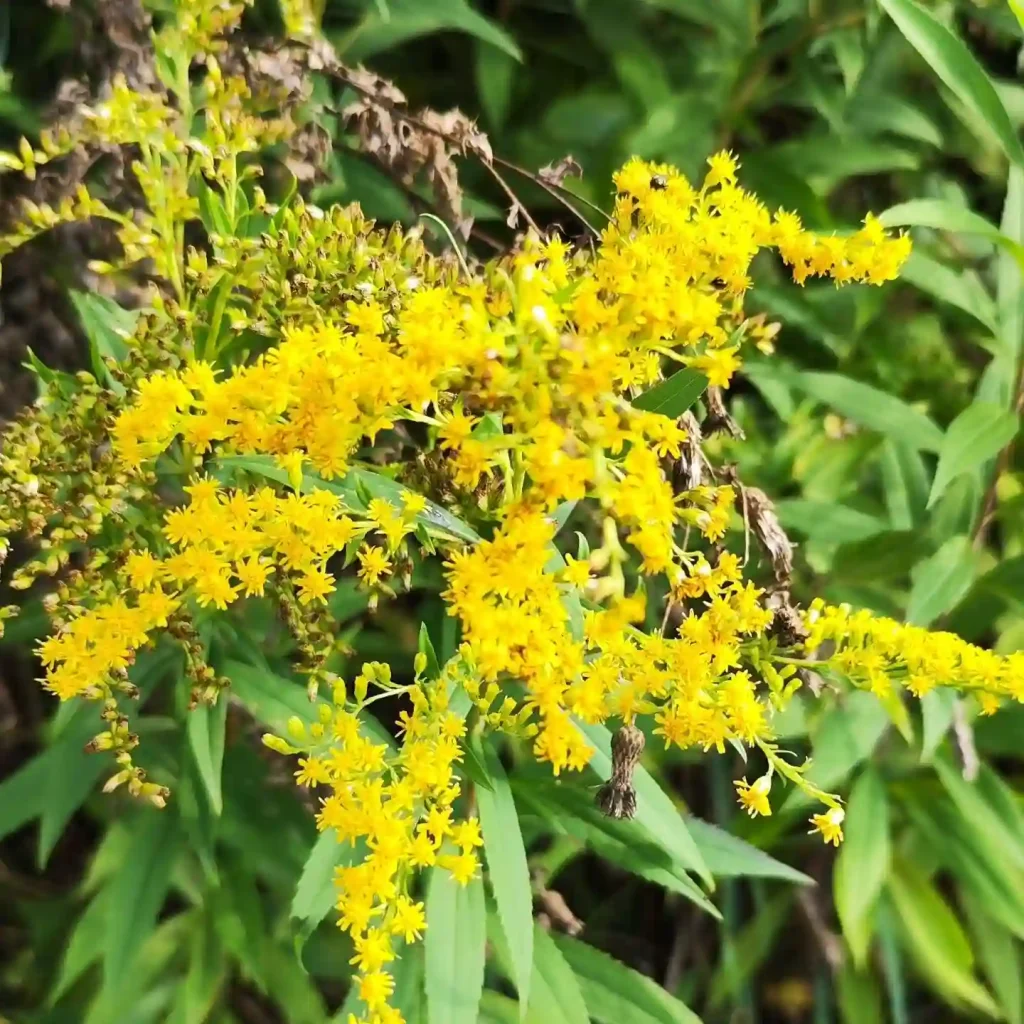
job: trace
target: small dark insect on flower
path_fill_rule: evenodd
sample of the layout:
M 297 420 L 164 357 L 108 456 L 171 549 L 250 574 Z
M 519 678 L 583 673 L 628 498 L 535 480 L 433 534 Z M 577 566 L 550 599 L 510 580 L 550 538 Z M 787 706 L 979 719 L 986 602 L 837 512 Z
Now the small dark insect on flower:
M 653 190 L 661 191 L 667 189 L 667 179 L 665 175 L 657 174 L 651 177 L 650 186 Z
M 597 795 L 597 805 L 605 815 L 617 819 L 630 819 L 635 816 L 637 804 L 636 792 L 633 782 L 633 773 L 645 746 L 645 735 L 635 725 L 627 724 L 622 726 L 614 735 L 612 741 L 612 771 L 610 779 L 602 786 Z

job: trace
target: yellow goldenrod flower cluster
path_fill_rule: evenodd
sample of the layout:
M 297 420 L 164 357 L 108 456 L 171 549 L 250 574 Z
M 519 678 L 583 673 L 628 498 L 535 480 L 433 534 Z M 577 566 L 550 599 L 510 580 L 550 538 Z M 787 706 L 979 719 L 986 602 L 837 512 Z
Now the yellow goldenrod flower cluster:
M 954 634 L 927 630 L 846 606 L 826 606 L 820 599 L 812 602 L 804 618 L 810 634 L 805 647 L 810 653 L 825 647 L 829 652 L 821 660 L 821 665 L 884 699 L 902 688 L 919 698 L 938 686 L 948 686 L 976 695 L 985 714 L 995 713 L 1003 699 L 1024 700 L 1024 652 L 1002 656 L 969 643 Z
M 825 804 L 810 822 L 826 843 L 841 841 L 844 809 L 774 745 L 772 718 L 801 684 L 796 666 L 815 668 L 880 694 L 951 684 L 976 693 L 986 709 L 1003 696 L 1021 699 L 1024 660 L 1000 658 L 950 637 L 816 603 L 806 615 L 808 641 L 781 641 L 766 600 L 722 541 L 739 519 L 732 485 L 673 486 L 669 469 L 690 439 L 680 418 L 639 408 L 638 395 L 681 369 L 698 370 L 714 387 L 728 387 L 749 345 L 768 353 L 777 327 L 743 311 L 753 258 L 773 248 L 801 283 L 812 275 L 877 284 L 893 279 L 910 251 L 907 237 L 888 237 L 874 217 L 849 237 L 814 235 L 784 210 L 772 213 L 739 185 L 735 157 L 717 153 L 697 186 L 670 167 L 633 159 L 617 173 L 613 213 L 593 250 L 529 232 L 512 253 L 473 271 L 429 254 L 417 230 L 376 232 L 355 208 L 320 210 L 295 199 L 279 210 L 251 180 L 261 172 L 253 154 L 294 131 L 289 113 L 276 116 L 244 76 L 226 76 L 214 56 L 246 5 L 232 0 L 185 0 L 156 35 L 165 92 L 136 93 L 121 80 L 85 113 L 77 134 L 59 130 L 0 158 L 0 167 L 25 173 L 91 140 L 134 146 L 143 211 L 114 210 L 83 191 L 55 207 L 26 207 L 26 224 L 0 240 L 0 253 L 65 220 L 96 215 L 116 222 L 125 266 L 147 258 L 169 287 L 142 316 L 121 365 L 105 365 L 109 387 L 90 375 L 51 383 L 43 401 L 7 433 L 0 482 L 0 561 L 11 533 L 40 538 L 41 566 L 14 577 L 25 588 L 43 571 L 62 577 L 51 602 L 55 633 L 39 645 L 48 687 L 63 700 L 79 696 L 101 700 L 108 729 L 91 746 L 114 752 L 120 769 L 110 782 L 161 804 L 166 796 L 131 763 L 132 736 L 115 700 L 138 650 L 165 631 L 183 648 L 195 700 L 215 700 L 225 683 L 206 662 L 198 625 L 250 598 L 273 598 L 299 643 L 317 710 L 313 726 L 295 720 L 267 745 L 298 757 L 297 781 L 322 793 L 317 823 L 362 854 L 337 874 L 339 923 L 352 937 L 362 1024 L 400 1024 L 389 966 L 426 928 L 415 873 L 435 864 L 466 885 L 479 870 L 480 825 L 461 811 L 458 768 L 470 726 L 521 738 L 557 773 L 585 768 L 594 751 L 581 726 L 647 719 L 666 746 L 722 751 L 729 742 L 759 749 L 769 769 L 736 791 L 747 813 L 767 815 L 776 774 Z M 421 652 L 412 683 L 396 685 L 386 664 L 369 663 L 348 685 L 328 669 L 340 644 L 329 604 L 344 573 L 378 600 L 406 587 L 417 558 L 440 547 L 446 556 L 444 600 L 462 630 L 456 655 L 436 669 Z M 645 578 L 658 576 L 680 613 L 671 633 L 646 630 Z M 555 547 L 560 508 L 581 501 L 591 518 L 576 558 Z M 382 698 L 398 701 L 398 743 L 369 728 L 366 708 Z M 305 37 L 316 27 L 312 4 L 290 1 L 284 8 L 289 33 Z M 184 224 L 202 219 L 208 244 L 185 249 Z M 374 473 L 387 489 L 361 491 L 362 473 Z

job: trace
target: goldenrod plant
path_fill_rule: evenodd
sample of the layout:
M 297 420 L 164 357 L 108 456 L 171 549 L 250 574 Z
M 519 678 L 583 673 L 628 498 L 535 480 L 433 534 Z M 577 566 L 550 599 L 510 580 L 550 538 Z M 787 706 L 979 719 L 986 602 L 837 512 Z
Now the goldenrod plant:
M 294 781 L 314 794 L 317 872 L 333 875 L 333 901 L 355 976 L 339 1018 L 347 1024 L 400 1024 L 420 1019 L 419 987 L 430 1023 L 476 1021 L 485 987 L 486 947 L 535 1020 L 560 984 L 535 967 L 537 951 L 555 944 L 534 922 L 522 809 L 602 824 L 606 848 L 629 860 L 631 841 L 655 851 L 641 874 L 711 910 L 712 871 L 670 799 L 640 762 L 648 742 L 706 755 L 741 750 L 749 770 L 733 784 L 742 810 L 765 818 L 786 794 L 810 801 L 808 828 L 828 845 L 843 841 L 845 803 L 781 743 L 776 725 L 805 692 L 863 693 L 903 728 L 907 701 L 945 687 L 970 697 L 985 715 L 1024 697 L 1024 654 L 996 654 L 956 636 L 818 599 L 801 610 L 790 597 L 791 549 L 767 497 L 707 454 L 694 411 L 728 425 L 727 393 L 749 352 L 770 361 L 778 326 L 744 308 L 758 258 L 781 262 L 799 285 L 815 277 L 887 288 L 910 256 L 911 240 L 868 213 L 856 232 L 809 232 L 793 212 L 770 210 L 742 185 L 741 159 L 722 150 L 693 184 L 672 165 L 632 158 L 614 175 L 610 213 L 591 239 L 576 244 L 530 225 L 506 252 L 482 263 L 450 232 L 428 245 L 422 227 L 379 229 L 355 206 L 320 208 L 293 190 L 269 195 L 260 178 L 303 129 L 303 110 L 235 64 L 230 37 L 246 5 L 217 0 L 178 3 L 152 37 L 162 90 L 145 91 L 119 79 L 76 125 L 0 156 L 9 173 L 26 175 L 82 146 L 125 146 L 141 201 L 131 207 L 84 184 L 60 204 L 25 203 L 23 220 L 0 238 L 2 253 L 65 221 L 99 217 L 115 224 L 119 251 L 91 269 L 149 281 L 137 311 L 86 294 L 93 369 L 65 375 L 35 361 L 41 398 L 5 430 L 0 464 L 0 544 L 29 551 L 4 567 L 13 589 L 41 593 L 50 629 L 37 648 L 48 693 L 101 721 L 87 748 L 114 761 L 103 789 L 128 793 L 170 817 L 182 795 L 166 766 L 147 764 L 136 701 L 163 684 L 188 741 L 187 828 L 200 834 L 229 804 L 220 777 L 229 702 L 255 705 L 268 751 L 294 759 Z M 398 680 L 385 660 L 350 661 L 349 608 L 399 606 L 427 577 L 442 598 L 445 626 L 420 624 L 411 674 Z M 317 13 L 288 5 L 288 25 L 317 69 L 344 72 L 314 36 Z M 627 973 L 628 982 L 668 1020 L 694 1019 L 682 1003 Z M 546 961 L 594 973 L 595 952 L 572 941 Z M 585 986 L 586 1013 L 605 1021 L 611 1011 Z M 489 164 L 489 150 L 463 131 L 464 149 Z M 510 786 L 506 764 L 542 765 Z M 305 694 L 271 667 L 272 659 L 303 679 Z M 426 936 L 424 981 L 415 974 L 417 941 Z M 372 87 L 363 98 L 394 114 Z

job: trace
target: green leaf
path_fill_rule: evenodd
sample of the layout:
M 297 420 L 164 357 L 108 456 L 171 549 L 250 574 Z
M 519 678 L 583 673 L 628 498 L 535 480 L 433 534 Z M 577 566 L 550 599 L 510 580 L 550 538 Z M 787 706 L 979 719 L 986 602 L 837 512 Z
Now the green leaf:
M 936 772 L 944 788 L 969 826 L 986 845 L 991 844 L 994 857 L 1010 863 L 1018 869 L 1024 870 L 1024 843 L 1021 836 L 1015 833 L 1010 821 L 1005 814 L 998 811 L 986 800 L 978 783 L 968 782 L 947 756 L 935 758 Z
M 500 130 L 506 122 L 511 105 L 513 88 L 517 62 L 514 57 L 498 47 L 483 41 L 478 41 L 474 49 L 477 92 L 491 130 Z
M 813 752 L 808 777 L 815 785 L 827 790 L 836 789 L 855 767 L 871 755 L 888 724 L 888 716 L 874 695 L 863 691 L 854 691 L 841 698 L 821 716 L 813 734 Z M 800 790 L 793 790 L 785 802 L 786 808 L 802 806 L 809 800 Z
M 518 61 L 522 61 L 522 54 L 514 39 L 494 22 L 477 12 L 464 0 L 388 0 L 386 13 L 379 10 L 370 10 L 357 27 L 345 36 L 333 40 L 346 60 L 358 62 L 418 37 L 444 31 L 463 32 L 496 47 Z
M 633 407 L 645 411 L 657 413 L 676 419 L 693 406 L 708 387 L 708 379 L 698 371 L 686 368 L 678 371 L 673 375 L 653 386 L 635 398 L 632 402 Z
M 139 312 L 125 309 L 106 297 L 90 292 L 72 290 L 68 293 L 81 322 L 88 341 L 94 374 L 99 381 L 105 381 L 120 394 L 124 394 L 124 387 L 113 379 L 105 361 L 123 362 L 129 351 L 126 341 L 133 333 Z
M 840 970 L 837 982 L 838 994 L 837 998 L 842 1024 L 887 1024 L 877 981 L 870 972 L 857 972 L 850 963 L 846 961 Z
M 223 947 L 211 915 L 207 914 L 196 917 L 189 945 L 188 965 L 183 982 L 175 986 L 175 999 L 172 1011 L 167 1020 L 167 1024 L 201 1024 L 208 1020 L 211 1009 L 225 976 L 226 966 Z
M 401 508 L 402 496 L 410 490 L 387 476 L 362 467 L 352 467 L 342 479 L 327 481 L 310 471 L 303 473 L 301 488 L 304 494 L 317 490 L 327 490 L 340 496 L 350 510 L 357 513 L 366 511 L 370 499 L 379 498 L 387 500 L 396 508 Z M 230 477 L 239 471 L 253 473 L 289 487 L 288 473 L 276 464 L 272 456 L 260 455 L 222 456 L 212 462 L 211 471 L 219 478 Z M 472 528 L 440 506 L 428 501 L 424 511 L 416 517 L 417 524 L 421 525 L 431 534 L 445 539 L 478 542 L 481 538 Z
M 221 775 L 224 747 L 226 717 L 228 701 L 227 695 L 222 694 L 215 705 L 200 704 L 188 713 L 186 729 L 190 748 L 200 777 L 215 815 L 220 815 L 222 808 Z
M 168 891 L 171 871 L 178 853 L 181 837 L 177 815 L 172 809 L 160 810 L 146 808 L 138 812 L 131 822 L 131 837 L 122 866 L 108 885 L 108 906 L 114 910 L 108 917 L 103 946 L 104 958 L 104 990 L 115 991 L 130 977 L 132 964 L 142 944 L 152 931 Z
M 947 303 L 960 309 L 980 322 L 995 339 L 1000 334 L 995 303 L 976 272 L 969 270 L 957 270 L 914 249 L 900 273 L 900 279 L 911 284 L 940 302 Z M 998 343 L 988 339 L 981 343 L 990 348 L 997 347 Z
M 989 914 L 981 900 L 962 893 L 960 898 L 974 942 L 974 947 L 983 970 L 998 998 L 1006 1019 L 1011 1024 L 1021 1024 L 1024 1019 L 1024 980 L 1022 976 L 1020 955 L 1015 944 L 1013 934 Z
M 483 883 L 478 877 L 462 887 L 444 869 L 434 868 L 430 874 L 426 904 L 427 929 L 425 940 L 425 984 L 429 1024 L 476 1024 L 484 977 L 486 926 Z
M 920 793 L 913 791 L 905 793 L 902 802 L 923 846 L 930 849 L 938 866 L 947 868 L 959 884 L 960 890 L 974 895 L 983 902 L 993 917 L 1019 937 L 1024 937 L 1024 898 L 1021 894 L 1020 870 L 1004 856 L 998 844 L 999 831 L 994 832 L 992 838 L 979 832 L 948 797 L 929 790 Z
M 316 722 L 316 706 L 310 702 L 305 687 L 275 674 L 268 669 L 238 661 L 230 660 L 223 665 L 224 674 L 231 682 L 231 692 L 250 712 L 258 721 L 280 735 L 286 735 L 288 720 L 293 716 L 297 716 L 308 726 Z
M 233 233 L 233 226 L 229 220 L 226 208 L 221 194 L 207 185 L 204 181 L 200 180 L 198 186 L 198 194 L 200 217 L 208 234 L 221 236 L 225 239 L 230 238 Z
M 906 617 L 908 622 L 922 626 L 928 626 L 941 616 L 952 609 L 968 592 L 973 582 L 976 571 L 977 559 L 971 539 L 963 534 L 951 538 L 932 556 L 917 566 L 912 574 L 913 583 L 907 607 Z
M 907 443 L 918 449 L 937 451 L 941 447 L 942 433 L 938 426 L 926 415 L 894 396 L 868 385 L 838 374 L 813 372 L 804 372 L 794 375 L 794 384 L 814 399 L 831 407 L 843 415 L 867 428 Z
M 729 832 L 710 823 L 694 817 L 686 817 L 686 823 L 695 843 L 714 878 L 749 877 L 772 878 L 804 885 L 814 884 L 813 879 L 802 872 L 780 861 Z
M 680 859 L 653 838 L 647 829 L 635 820 L 619 820 L 608 818 L 596 806 L 592 792 L 568 783 L 530 775 L 513 781 L 513 789 L 520 807 L 530 809 L 546 820 L 555 834 L 573 836 L 603 859 L 611 862 L 636 875 L 682 895 L 717 917 L 717 912 L 699 887 L 690 877 Z
M 101 890 L 90 902 L 76 923 L 66 947 L 57 980 L 48 993 L 47 1004 L 53 1007 L 92 964 L 98 961 L 103 949 L 103 937 L 106 930 L 108 902 L 106 890 Z
M 886 504 L 893 529 L 897 531 L 910 531 L 924 516 L 929 488 L 927 472 L 921 455 L 914 447 L 896 438 L 887 438 L 881 450 L 881 465 Z
M 897 922 L 911 956 L 917 967 L 937 993 L 954 1006 L 972 1009 L 993 1018 L 1000 1018 L 1000 1013 L 991 996 L 972 975 L 973 956 L 969 942 L 954 913 L 922 871 L 906 862 L 898 861 L 888 880 L 887 888 L 895 909 Z
M 421 622 L 418 637 L 418 653 L 423 654 L 426 659 L 425 675 L 427 679 L 432 680 L 439 678 L 441 673 L 441 667 L 427 627 L 426 622 Z
M 953 721 L 955 705 L 960 698 L 954 689 L 937 688 L 928 692 L 921 698 L 922 727 L 921 760 L 929 763 Z
M 1016 416 L 992 403 L 975 401 L 956 417 L 947 430 L 939 454 L 939 461 L 927 505 L 932 506 L 944 492 L 952 480 L 964 473 L 978 470 L 991 458 L 998 454 L 1017 434 L 1018 420 Z
M 1024 285 L 1020 263 L 1004 251 L 1000 255 L 997 266 L 996 301 L 1001 332 L 1005 348 L 1004 371 L 1001 375 L 1002 404 L 1010 407 L 1013 396 L 1015 361 L 1024 346 Z M 1001 224 L 1002 233 L 1018 243 L 1024 242 L 1024 170 L 1017 166 L 1011 166 L 1009 174 Z
M 700 1018 L 649 978 L 585 943 L 560 935 L 555 941 L 575 976 L 591 1018 L 604 1024 L 700 1024 Z
M 878 217 L 886 227 L 923 227 L 941 231 L 979 236 L 1001 247 L 1014 258 L 1019 267 L 1024 267 L 1024 245 L 1008 236 L 984 217 L 963 206 L 951 201 L 938 199 L 915 199 L 890 207 Z
M 524 1014 L 529 1003 L 530 982 L 533 962 L 533 923 L 531 879 L 518 815 L 511 788 L 497 752 L 491 741 L 483 741 L 483 758 L 492 789 L 478 788 L 476 792 L 490 884 L 495 898 L 503 932 L 507 942 L 521 1009 Z
M 965 44 L 930 13 L 912 0 L 878 0 L 903 34 L 951 91 L 963 102 L 972 115 L 992 131 L 1011 162 L 1024 167 L 1024 153 L 1008 114 L 991 81 Z
M 854 543 L 874 536 L 886 530 L 887 526 L 885 521 L 877 517 L 840 504 L 798 499 L 785 499 L 775 503 L 776 512 L 783 527 L 803 534 L 810 539 L 830 543 Z
M 870 938 L 870 916 L 887 877 L 890 865 L 889 807 L 884 783 L 878 774 L 869 767 L 860 776 L 852 790 L 847 807 L 845 829 L 846 839 L 836 859 L 834 873 L 834 898 L 844 934 L 858 970 L 865 966 Z
M 529 1008 L 530 1013 L 547 1024 L 590 1024 L 587 1006 L 573 971 L 548 931 L 536 925 L 534 929 L 534 971 L 531 983 L 532 996 Z
M 699 875 L 708 887 L 713 889 L 714 881 L 678 810 L 656 781 L 642 766 L 638 765 L 634 774 L 634 783 L 637 795 L 637 811 L 635 820 L 649 832 L 652 838 L 689 870 Z M 595 749 L 590 765 L 604 781 L 611 777 L 611 733 L 604 725 L 580 723 L 579 726 Z
M 337 867 L 354 865 L 362 859 L 364 851 L 360 844 L 340 842 L 334 829 L 327 829 L 320 833 L 303 868 L 291 903 L 290 916 L 301 923 L 300 939 L 306 939 L 328 915 L 335 904 L 336 896 L 334 873 Z

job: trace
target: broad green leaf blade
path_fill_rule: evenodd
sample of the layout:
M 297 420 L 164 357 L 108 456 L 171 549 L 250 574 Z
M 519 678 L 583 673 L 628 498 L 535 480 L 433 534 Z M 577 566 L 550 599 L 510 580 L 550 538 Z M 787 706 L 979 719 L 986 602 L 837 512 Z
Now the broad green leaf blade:
M 998 338 L 1000 333 L 995 302 L 976 273 L 971 270 L 958 270 L 928 256 L 918 250 L 914 250 L 900 273 L 900 279 L 913 285 L 939 302 L 947 303 L 960 309 L 980 322 L 994 338 Z M 995 347 L 1000 343 L 985 338 L 981 343 L 987 348 Z
M 994 243 L 1002 248 L 1013 257 L 1019 267 L 1024 267 L 1024 245 L 1007 235 L 985 218 L 966 207 L 947 200 L 933 199 L 914 199 L 896 205 L 883 212 L 879 218 L 886 227 L 922 227 L 954 233 L 976 235 Z
M 928 501 L 929 508 L 938 500 L 952 481 L 961 474 L 980 470 L 983 465 L 1002 450 L 1018 433 L 1018 420 L 1015 415 L 990 402 L 975 401 L 958 415 L 947 430 L 939 454 L 939 460 Z
M 221 775 L 224 748 L 226 717 L 228 699 L 226 694 L 222 694 L 215 705 L 200 704 L 188 713 L 186 729 L 190 748 L 201 780 L 215 815 L 220 815 L 222 810 Z
M 955 1007 L 968 1008 L 995 1019 L 1001 1016 L 991 996 L 972 974 L 973 956 L 969 942 L 952 910 L 921 870 L 905 862 L 897 862 L 887 882 L 887 888 L 896 912 L 896 920 L 913 960 L 938 994 Z
M 368 503 L 365 497 L 386 499 L 397 508 L 401 507 L 402 497 L 410 489 L 384 475 L 362 467 L 353 467 L 342 479 L 327 481 L 311 471 L 304 472 L 300 489 L 305 493 L 317 490 L 327 490 L 341 497 L 348 508 L 355 512 L 365 512 Z M 290 486 L 287 472 L 276 464 L 271 456 L 261 455 L 222 456 L 211 463 L 212 473 L 222 479 L 229 478 L 239 471 L 252 473 L 286 486 Z M 474 543 L 480 540 L 479 535 L 463 521 L 435 503 L 428 501 L 424 511 L 416 517 L 416 522 L 432 534 L 447 539 Z
M 698 371 L 690 369 L 682 369 L 666 379 L 653 386 L 633 400 L 632 404 L 634 408 L 661 414 L 674 419 L 680 416 L 695 404 L 708 386 L 708 379 Z
M 484 978 L 486 927 L 483 882 L 478 877 L 462 887 L 444 869 L 434 868 L 430 874 L 426 904 L 427 928 L 425 939 L 425 984 L 429 1024 L 476 1024 Z
M 474 60 L 476 86 L 481 106 L 486 116 L 489 129 L 500 130 L 505 124 L 511 104 L 517 62 L 510 54 L 487 42 L 478 41 L 474 49 Z
M 115 909 L 109 916 L 103 945 L 104 957 L 104 989 L 115 992 L 130 974 L 133 961 L 142 944 L 152 931 L 168 890 L 171 872 L 182 839 L 177 814 L 173 809 L 157 810 L 148 808 L 139 811 L 130 825 L 131 838 L 122 867 L 113 877 L 108 887 L 108 906 Z
M 478 786 L 476 793 L 490 883 L 495 898 L 503 932 L 507 942 L 522 1014 L 528 1006 L 533 959 L 533 900 L 529 868 L 518 815 L 511 788 L 496 750 L 491 742 L 485 740 L 483 746 L 484 766 L 491 784 L 491 790 Z
M 139 312 L 124 309 L 112 300 L 98 294 L 71 289 L 69 295 L 82 324 L 89 346 L 92 365 L 96 378 L 114 387 L 122 395 L 125 388 L 114 380 L 106 364 L 107 360 L 122 362 L 129 352 L 126 340 L 133 333 Z
M 0 783 L 0 840 L 40 815 L 45 809 L 45 784 L 50 772 L 50 758 L 52 750 L 37 755 Z
M 991 81 L 963 41 L 914 0 L 879 0 L 880 5 L 885 9 L 903 34 L 951 91 L 963 102 L 973 116 L 988 127 L 998 140 L 1011 162 L 1024 167 L 1024 152 L 1008 114 Z
M 862 541 L 885 531 L 887 527 L 885 520 L 842 504 L 798 499 L 785 499 L 775 503 L 776 512 L 783 527 L 803 534 L 813 540 L 838 544 Z
M 339 841 L 334 829 L 327 829 L 319 835 L 304 866 L 292 900 L 290 915 L 301 923 L 301 939 L 307 938 L 327 916 L 335 905 L 336 891 L 334 872 L 337 867 L 351 865 L 361 860 L 364 852 L 360 845 Z
M 951 538 L 931 557 L 917 566 L 912 575 L 913 583 L 907 607 L 906 617 L 908 622 L 922 626 L 928 626 L 941 616 L 952 609 L 968 592 L 973 582 L 977 566 L 977 558 L 971 539 L 963 534 Z
M 814 884 L 813 879 L 802 872 L 782 862 L 725 830 L 698 818 L 686 817 L 686 823 L 695 843 L 714 878 L 747 877 L 774 878 L 802 885 Z
M 996 300 L 1002 337 L 1005 345 L 1007 370 L 1004 380 L 1000 380 L 1003 404 L 1008 406 L 1011 402 L 1014 381 L 1013 374 L 1015 360 L 1024 346 L 1024 284 L 1020 262 L 1003 252 L 1000 256 L 997 267 Z M 1019 244 L 1024 243 L 1024 169 L 1012 165 L 1009 174 L 1001 224 L 1003 234 Z
M 998 998 L 1006 1019 L 1011 1024 L 1021 1024 L 1024 1019 L 1024 978 L 1022 978 L 1021 961 L 1012 933 L 989 914 L 981 901 L 962 893 L 959 900 L 964 909 L 980 964 Z
M 921 760 L 929 763 L 953 721 L 955 705 L 960 698 L 956 691 L 951 689 L 937 688 L 928 692 L 921 698 L 922 722 L 922 741 Z
M 299 683 L 276 674 L 267 667 L 229 659 L 223 666 L 224 673 L 231 681 L 231 692 L 250 712 L 257 720 L 280 735 L 286 735 L 288 720 L 295 715 L 308 727 L 318 721 L 317 705 L 309 701 L 306 688 Z M 367 710 L 360 717 L 360 726 L 374 742 L 394 747 L 394 739 Z
M 536 924 L 534 938 L 534 972 L 531 984 L 532 997 L 529 1009 L 531 1016 L 552 1024 L 589 1024 L 588 1009 L 574 973 L 548 931 Z
M 711 890 L 714 886 L 713 879 L 678 810 L 656 780 L 639 764 L 633 776 L 637 795 L 637 808 L 636 819 L 670 855 L 680 860 L 687 869 L 699 875 Z M 590 765 L 604 781 L 611 777 L 611 733 L 604 725 L 580 723 L 579 726 L 595 749 Z
M 928 416 L 894 396 L 863 383 L 838 374 L 813 372 L 802 372 L 794 376 L 793 383 L 811 397 L 867 428 L 892 438 L 903 441 L 918 449 L 937 451 L 941 447 L 942 431 Z
M 87 969 L 100 958 L 103 948 L 103 938 L 107 925 L 107 893 L 102 889 L 91 901 L 79 918 L 72 932 L 63 956 L 59 976 L 48 993 L 47 1004 L 54 1006 Z
M 555 942 L 575 975 L 591 1018 L 604 1024 L 700 1024 L 700 1018 L 652 980 L 593 947 L 565 936 L 559 936 Z
M 929 487 L 927 471 L 920 453 L 913 447 L 896 438 L 887 438 L 881 450 L 881 465 L 886 504 L 892 528 L 897 531 L 909 531 L 924 517 Z
M 968 782 L 951 762 L 947 755 L 935 759 L 935 768 L 939 779 L 965 821 L 984 843 L 991 846 L 995 857 L 1013 865 L 1020 870 L 1024 870 L 1024 843 L 1021 836 L 1015 833 L 1011 820 L 988 802 L 979 784 Z
M 528 808 L 546 820 L 555 834 L 564 834 L 575 837 L 598 855 L 630 872 L 686 897 L 714 916 L 718 916 L 717 910 L 690 876 L 680 859 L 653 838 L 648 830 L 635 820 L 617 820 L 606 817 L 596 806 L 592 793 L 571 784 L 530 777 L 514 781 L 513 788 L 520 807 Z
M 854 786 L 848 803 L 845 829 L 846 839 L 836 859 L 834 873 L 834 898 L 844 934 L 859 970 L 865 966 L 870 938 L 870 916 L 887 877 L 890 864 L 889 807 L 884 782 L 870 766 L 861 775 Z
M 874 695 L 863 691 L 853 691 L 839 700 L 821 716 L 813 733 L 813 749 L 808 778 L 823 789 L 830 790 L 837 788 L 852 770 L 871 755 L 888 724 L 888 716 Z M 811 801 L 799 790 L 793 789 L 783 805 L 788 809 L 804 806 Z
M 413 39 L 437 32 L 450 31 L 463 32 L 500 49 L 517 61 L 522 61 L 522 54 L 514 39 L 497 24 L 476 11 L 464 0 L 388 0 L 386 14 L 379 9 L 369 11 L 357 27 L 345 36 L 334 39 L 341 54 L 349 61 L 361 61 Z
M 426 666 L 424 670 L 427 679 L 432 680 L 439 678 L 441 669 L 437 655 L 425 622 L 421 622 L 418 637 L 418 653 L 422 654 L 426 660 Z
M 842 1024 L 887 1024 L 878 983 L 871 972 L 857 972 L 850 963 L 846 961 L 841 968 L 837 981 L 837 1002 Z
M 296 715 L 308 726 L 317 721 L 315 705 L 310 702 L 305 688 L 291 680 L 280 677 L 268 669 L 238 661 L 227 661 L 223 667 L 225 676 L 230 679 L 232 696 L 238 699 L 258 721 L 280 735 L 286 735 L 288 719 Z

